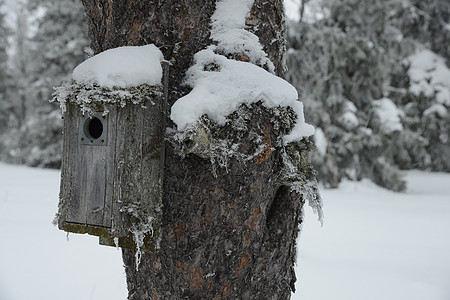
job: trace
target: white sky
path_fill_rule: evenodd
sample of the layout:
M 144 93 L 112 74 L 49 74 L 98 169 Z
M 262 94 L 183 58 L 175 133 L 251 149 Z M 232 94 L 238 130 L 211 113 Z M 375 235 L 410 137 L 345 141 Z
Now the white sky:
M 292 20 L 297 21 L 299 20 L 299 14 L 300 0 L 284 0 L 286 13 L 287 18 Z

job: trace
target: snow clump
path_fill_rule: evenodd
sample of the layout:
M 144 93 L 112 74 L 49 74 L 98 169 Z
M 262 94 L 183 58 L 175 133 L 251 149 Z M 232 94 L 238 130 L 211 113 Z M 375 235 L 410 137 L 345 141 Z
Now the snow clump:
M 161 62 L 164 58 L 162 52 L 153 44 L 142 46 L 125 46 L 107 50 L 96 55 L 88 59 L 76 67 L 73 72 L 72 77 L 77 83 L 81 84 L 92 85 L 97 84 L 102 87 L 111 88 L 115 87 L 126 88 L 138 86 L 144 84 L 152 86 L 161 84 L 162 72 Z
M 446 66 L 444 58 L 428 49 L 424 49 L 410 56 L 407 60 L 411 64 L 408 73 L 411 82 L 410 91 L 414 94 L 419 96 L 422 92 L 425 96 L 432 97 L 436 92 L 436 98 L 440 104 L 450 106 L 450 69 Z
M 402 131 L 403 128 L 400 117 L 400 112 L 392 100 L 388 98 L 383 98 L 378 100 L 374 100 L 373 103 L 376 112 L 380 120 L 380 124 L 381 130 L 385 133 L 391 133 L 395 131 Z
M 254 34 L 245 29 L 245 22 L 247 17 L 249 17 L 251 8 L 255 0 L 223 0 L 217 2 L 215 12 L 211 18 L 211 39 L 217 43 L 217 50 L 231 54 L 246 55 L 252 63 L 265 65 L 271 73 L 274 73 L 275 67 L 264 51 L 262 46 L 259 42 L 259 38 Z
M 188 125 L 196 122 L 204 113 L 220 125 L 225 125 L 228 116 L 238 109 L 243 104 L 249 105 L 261 101 L 265 107 L 270 108 L 279 106 L 292 107 L 298 116 L 296 124 L 292 131 L 284 137 L 284 142 L 288 143 L 314 134 L 314 126 L 305 123 L 302 103 L 297 100 L 298 96 L 296 89 L 286 81 L 251 63 L 236 61 L 214 53 L 210 48 L 197 53 L 194 58 L 196 63 L 186 72 L 186 83 L 193 88 L 189 94 L 179 99 L 172 107 L 171 118 L 180 130 L 186 129 Z M 218 69 L 217 71 L 208 71 L 208 65 Z
M 274 66 L 263 49 L 258 37 L 245 29 L 245 23 L 255 0 L 223 0 L 217 2 L 215 12 L 211 18 L 211 39 L 217 43 L 195 54 L 194 59 L 194 65 L 190 67 L 186 74 L 185 83 L 192 87 L 192 91 L 187 95 L 177 100 L 171 110 L 171 118 L 177 126 L 178 130 L 182 131 L 205 115 L 212 119 L 220 125 L 224 125 L 228 121 L 227 117 L 244 104 L 249 105 L 261 101 L 266 108 L 273 108 L 279 106 L 292 108 L 296 113 L 298 117 L 295 125 L 291 132 L 282 138 L 285 144 L 310 136 L 314 134 L 314 127 L 305 123 L 303 111 L 303 104 L 297 100 L 298 96 L 296 89 L 286 81 L 274 75 Z M 246 55 L 251 63 L 229 59 L 221 53 Z M 267 71 L 257 65 L 264 66 L 269 70 Z

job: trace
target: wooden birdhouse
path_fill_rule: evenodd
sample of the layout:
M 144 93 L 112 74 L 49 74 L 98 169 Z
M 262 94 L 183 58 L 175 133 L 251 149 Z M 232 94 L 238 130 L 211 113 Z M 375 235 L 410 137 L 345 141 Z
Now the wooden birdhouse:
M 153 251 L 158 247 L 159 236 L 162 213 L 162 201 L 164 158 L 164 141 L 167 95 L 168 64 L 163 64 L 162 84 L 151 86 L 145 84 L 129 88 L 106 88 L 94 85 L 87 85 L 74 82 L 65 86 L 64 115 L 64 122 L 62 168 L 58 217 L 58 225 L 61 230 L 74 233 L 85 233 L 100 237 L 100 244 Z

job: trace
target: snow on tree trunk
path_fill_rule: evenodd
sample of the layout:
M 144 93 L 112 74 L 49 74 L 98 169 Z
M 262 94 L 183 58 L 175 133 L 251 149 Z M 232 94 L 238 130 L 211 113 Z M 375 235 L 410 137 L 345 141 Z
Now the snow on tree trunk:
M 135 250 L 123 250 L 123 255 L 130 299 L 289 299 L 296 279 L 293 267 L 296 253 L 295 245 L 304 202 L 308 197 L 314 209 L 320 209 L 320 202 L 313 179 L 314 174 L 305 156 L 311 144 L 306 140 L 288 143 L 284 139 L 304 116 L 299 108 L 264 105 L 266 95 L 261 95 L 261 101 L 244 102 L 227 117 L 228 122 L 217 123 L 206 114 L 180 132 L 170 118 L 166 144 L 162 226 L 160 248 L 157 253 L 143 253 L 139 268 L 135 268 Z M 207 48 L 224 59 L 253 63 L 265 69 L 267 74 L 273 73 L 282 77 L 284 71 L 285 33 L 283 1 L 226 1 L 131 1 L 83 0 L 92 48 L 96 54 L 114 47 L 155 44 L 170 62 L 168 113 L 173 104 L 192 90 L 192 86 L 183 85 L 187 70 L 195 64 L 194 55 Z M 229 17 L 240 15 L 244 24 L 226 28 L 236 20 L 228 20 L 226 27 L 216 21 L 224 20 L 217 8 L 233 4 L 237 8 Z M 223 65 L 212 62 L 204 65 L 204 71 L 219 72 Z M 223 37 L 230 30 L 234 31 L 244 46 Z M 304 123 L 304 136 L 312 133 Z M 246 11 L 238 11 L 246 5 Z

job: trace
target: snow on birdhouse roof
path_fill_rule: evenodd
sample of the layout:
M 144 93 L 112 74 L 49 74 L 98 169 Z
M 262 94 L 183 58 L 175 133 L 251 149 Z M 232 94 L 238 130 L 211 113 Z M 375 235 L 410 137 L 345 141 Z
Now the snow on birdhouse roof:
M 161 84 L 162 72 L 161 62 L 164 58 L 162 53 L 154 44 L 142 46 L 125 46 L 107 50 L 96 55 L 88 59 L 76 67 L 73 72 L 72 77 L 77 83 L 89 85 L 97 84 L 102 87 L 111 88 L 116 87 L 127 88 L 144 84 L 152 86 Z

